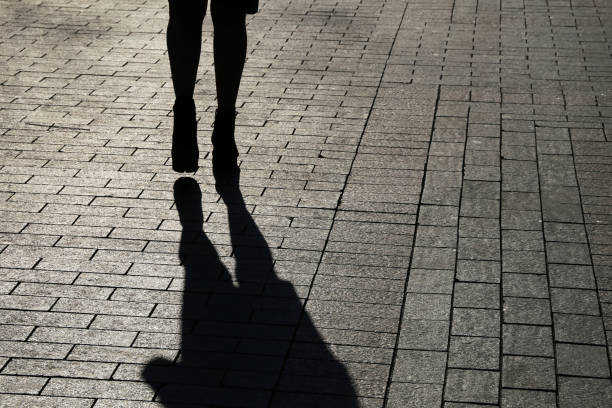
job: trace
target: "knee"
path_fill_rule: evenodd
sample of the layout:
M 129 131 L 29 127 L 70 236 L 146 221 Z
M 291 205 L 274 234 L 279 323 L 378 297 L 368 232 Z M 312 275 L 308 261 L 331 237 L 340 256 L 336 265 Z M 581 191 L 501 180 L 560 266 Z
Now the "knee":
M 197 29 L 201 29 L 206 10 L 206 2 L 198 1 L 174 0 L 169 0 L 169 24 L 176 24 L 179 28 L 190 30 Z
M 239 31 L 245 28 L 246 23 L 245 21 L 246 15 L 235 6 L 233 8 L 228 0 L 223 0 L 222 2 L 213 0 L 211 6 L 211 15 L 215 32 L 232 32 Z
M 213 28 L 215 35 L 220 35 L 224 37 L 234 37 L 238 36 L 240 37 L 246 35 L 246 25 L 244 19 L 237 18 L 231 17 L 229 18 L 217 16 L 217 18 L 213 17 Z

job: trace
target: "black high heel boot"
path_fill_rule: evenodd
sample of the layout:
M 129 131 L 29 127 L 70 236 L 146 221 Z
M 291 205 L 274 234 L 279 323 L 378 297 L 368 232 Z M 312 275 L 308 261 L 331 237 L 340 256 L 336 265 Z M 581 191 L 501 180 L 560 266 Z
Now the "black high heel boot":
M 172 139 L 172 167 L 174 171 L 181 172 L 195 172 L 198 168 L 198 161 L 199 153 L 197 141 L 197 124 L 196 119 L 195 104 L 192 98 L 178 98 L 175 103 L 173 108 L 174 114 L 174 123 Z
M 217 110 L 215 116 L 211 141 L 213 146 L 212 159 L 213 168 L 218 169 L 231 169 L 237 167 L 238 150 L 235 141 L 234 135 L 236 111 L 221 111 Z

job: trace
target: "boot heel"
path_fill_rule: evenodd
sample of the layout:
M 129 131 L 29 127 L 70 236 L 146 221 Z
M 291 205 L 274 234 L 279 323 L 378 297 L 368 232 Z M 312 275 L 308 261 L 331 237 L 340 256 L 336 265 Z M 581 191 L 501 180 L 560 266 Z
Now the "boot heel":
M 174 122 L 172 140 L 172 167 L 174 171 L 181 172 L 195 172 L 198 168 L 199 151 L 197 141 L 197 127 L 195 105 L 193 99 L 182 100 L 178 99 L 173 107 L 174 115 Z
M 230 111 L 224 112 L 217 110 L 215 115 L 215 119 L 211 141 L 213 146 L 212 159 L 213 167 L 219 169 L 227 169 L 236 167 L 239 154 L 235 141 L 235 123 L 236 111 Z

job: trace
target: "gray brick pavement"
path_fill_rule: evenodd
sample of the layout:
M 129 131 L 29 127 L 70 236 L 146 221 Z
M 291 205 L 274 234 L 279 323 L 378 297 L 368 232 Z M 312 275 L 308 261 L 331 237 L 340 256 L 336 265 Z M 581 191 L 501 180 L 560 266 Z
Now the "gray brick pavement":
M 169 164 L 172 92 L 165 48 L 166 3 L 162 0 L 58 2 L 0 1 L 0 328 L 0 406 L 81 407 L 295 406 L 432 407 L 606 407 L 611 405 L 612 277 L 610 98 L 610 6 L 602 1 L 344 0 L 262 1 L 261 12 L 249 19 L 249 53 L 241 88 L 237 133 L 241 169 L 240 193 L 215 189 L 210 164 L 210 126 L 215 109 L 210 20 L 206 24 L 196 101 L 199 121 L 200 169 L 193 177 L 199 185 L 183 195 Z

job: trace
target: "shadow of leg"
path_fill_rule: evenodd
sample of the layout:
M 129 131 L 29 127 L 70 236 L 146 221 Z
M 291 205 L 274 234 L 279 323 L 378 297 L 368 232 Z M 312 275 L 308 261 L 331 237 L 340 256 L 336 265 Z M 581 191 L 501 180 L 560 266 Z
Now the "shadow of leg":
M 156 358 L 148 363 L 142 374 L 151 387 L 159 390 L 156 400 L 161 402 L 168 408 L 182 408 L 184 403 L 197 403 L 201 407 L 212 405 L 222 399 L 219 392 L 224 370 L 235 347 L 235 341 L 224 339 L 217 326 L 219 321 L 232 318 L 232 313 L 226 308 L 221 308 L 211 301 L 212 294 L 216 292 L 230 295 L 235 291 L 229 275 L 221 262 L 215 249 L 203 230 L 202 194 L 199 186 L 193 178 L 181 177 L 174 183 L 174 197 L 182 229 L 179 253 L 179 257 L 184 268 L 184 283 L 182 293 L 180 348 L 180 353 L 176 362 L 163 358 Z M 172 317 L 176 312 L 176 305 L 159 302 L 155 309 L 162 316 Z M 171 332 L 166 341 L 173 342 Z

